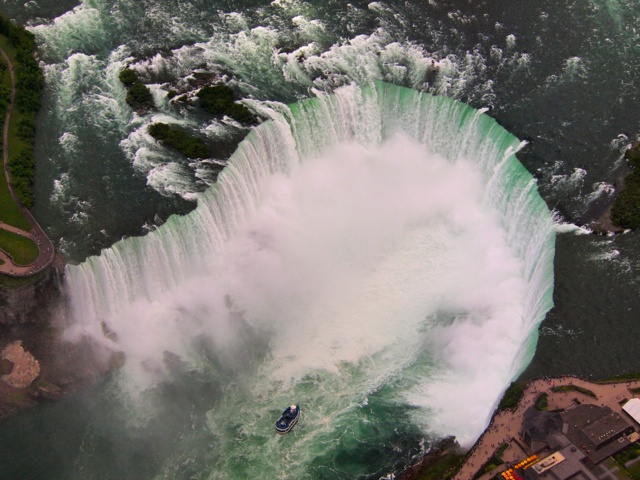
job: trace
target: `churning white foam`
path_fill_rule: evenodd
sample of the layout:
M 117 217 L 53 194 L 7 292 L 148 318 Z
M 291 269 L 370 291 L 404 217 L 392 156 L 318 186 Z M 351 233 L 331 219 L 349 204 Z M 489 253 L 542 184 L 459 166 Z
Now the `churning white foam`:
M 550 306 L 553 246 L 551 218 L 531 179 L 512 155 L 518 141 L 479 112 L 447 99 L 424 96 L 410 90 L 382 85 L 362 92 L 353 88 L 295 106 L 284 115 L 257 128 L 241 145 L 215 187 L 202 196 L 198 209 L 186 217 L 174 218 L 144 238 L 130 238 L 67 272 L 76 323 L 72 333 L 88 333 L 127 355 L 126 369 L 132 390 L 142 390 L 163 377 L 165 351 L 173 352 L 200 369 L 202 361 L 193 345 L 195 337 L 209 337 L 219 358 L 227 358 L 262 395 L 301 394 L 298 385 L 313 377 L 326 379 L 303 394 L 321 405 L 337 394 L 353 407 L 366 402 L 368 393 L 390 387 L 394 403 L 416 406 L 415 420 L 426 432 L 455 435 L 467 445 L 482 431 L 501 391 L 531 357 L 537 324 Z M 270 341 L 257 369 L 245 361 L 242 353 L 254 347 L 257 336 Z M 238 398 L 248 410 L 268 412 L 268 405 L 256 405 L 257 396 Z M 103 338 L 101 321 L 117 334 L 117 342 Z M 345 376 L 344 366 L 353 366 L 360 373 Z

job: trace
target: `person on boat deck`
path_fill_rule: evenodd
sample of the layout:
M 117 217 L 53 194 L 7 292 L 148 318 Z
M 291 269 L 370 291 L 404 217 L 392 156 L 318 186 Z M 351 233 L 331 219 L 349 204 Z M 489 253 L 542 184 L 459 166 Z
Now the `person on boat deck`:
M 285 413 L 284 417 L 287 419 L 292 419 L 295 417 L 296 407 L 297 409 L 296 405 L 291 405 L 289 409 L 289 412 Z

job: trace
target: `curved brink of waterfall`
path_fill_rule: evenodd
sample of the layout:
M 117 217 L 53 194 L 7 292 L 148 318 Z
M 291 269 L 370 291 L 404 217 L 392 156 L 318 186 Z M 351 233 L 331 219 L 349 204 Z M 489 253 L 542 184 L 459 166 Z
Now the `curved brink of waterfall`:
M 133 305 L 143 300 L 151 304 L 165 293 L 177 288 L 194 278 L 221 267 L 225 244 L 241 223 L 255 212 L 260 202 L 259 180 L 277 173 L 286 174 L 299 164 L 341 142 L 355 141 L 363 145 L 378 145 L 399 131 L 419 142 L 428 152 L 438 154 L 452 162 L 464 158 L 477 162 L 485 185 L 483 203 L 498 211 L 508 247 L 521 262 L 526 290 L 519 344 L 500 388 L 504 389 L 509 380 L 517 376 L 532 358 L 537 340 L 537 327 L 552 306 L 553 262 L 555 243 L 553 224 L 549 210 L 537 191 L 536 182 L 514 156 L 523 144 L 487 115 L 460 102 L 383 83 L 364 87 L 342 87 L 332 94 L 302 101 L 290 106 L 274 105 L 262 112 L 271 118 L 252 131 L 240 145 L 215 185 L 200 196 L 198 207 L 187 216 L 173 216 L 162 226 L 143 237 L 125 239 L 77 266 L 68 266 L 66 275 L 71 304 L 77 328 L 101 338 L 100 322 L 130 314 Z M 485 405 L 479 423 L 469 430 L 468 442 L 476 438 L 488 420 L 491 405 Z M 328 428 L 326 421 L 309 415 L 299 429 L 316 421 L 318 428 Z M 492 391 L 492 399 L 501 392 Z

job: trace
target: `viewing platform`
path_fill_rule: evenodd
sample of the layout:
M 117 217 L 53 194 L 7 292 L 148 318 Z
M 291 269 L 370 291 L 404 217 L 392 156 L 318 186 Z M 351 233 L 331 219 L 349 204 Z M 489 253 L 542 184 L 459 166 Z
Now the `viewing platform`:
M 596 383 L 569 376 L 537 379 L 528 383 L 516 408 L 499 410 L 494 414 L 488 427 L 469 452 L 464 462 L 452 479 L 457 480 L 490 480 L 494 479 L 517 480 L 562 480 L 572 478 L 595 480 L 605 478 L 613 480 L 630 478 L 622 471 L 618 477 L 615 470 L 620 470 L 611 457 L 640 439 L 640 416 L 632 414 L 635 410 L 631 408 L 623 408 L 630 400 L 640 396 L 640 380 L 624 381 L 613 383 Z M 546 405 L 540 409 L 541 396 L 546 396 Z M 638 400 L 634 400 L 628 404 L 634 407 Z

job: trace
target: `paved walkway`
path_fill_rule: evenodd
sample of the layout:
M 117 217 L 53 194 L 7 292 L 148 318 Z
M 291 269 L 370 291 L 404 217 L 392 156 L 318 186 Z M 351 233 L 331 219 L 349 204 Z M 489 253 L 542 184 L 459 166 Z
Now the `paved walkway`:
M 472 448 L 465 462 L 452 480 L 470 480 L 503 443 L 509 443 L 514 439 L 518 442 L 522 442 L 520 436 L 524 411 L 534 405 L 540 394 L 546 393 L 548 397 L 548 410 L 566 409 L 576 405 L 574 399 L 586 404 L 587 403 L 610 407 L 614 411 L 622 413 L 622 407 L 621 402 L 634 396 L 630 389 L 640 388 L 640 380 L 625 382 L 600 384 L 569 376 L 532 380 L 527 386 L 520 402 L 515 410 L 504 410 L 496 413 L 485 431 Z M 552 392 L 551 387 L 570 385 L 584 388 L 596 394 L 596 398 L 584 394 L 577 391 Z M 510 458 L 507 454 L 508 450 L 503 457 L 506 462 L 523 461 L 524 457 Z M 495 475 L 498 471 L 492 471 L 491 477 Z
M 55 251 L 52 243 L 28 209 L 20 204 L 16 196 L 12 186 L 9 168 L 9 144 L 8 140 L 9 128 L 16 92 L 14 68 L 4 49 L 0 48 L 0 53 L 7 64 L 9 71 L 11 83 L 11 93 L 5 118 L 3 133 L 3 158 L 4 174 L 12 199 L 20 208 L 32 228 L 28 232 L 11 226 L 0 220 L 0 228 L 29 238 L 37 245 L 39 252 L 37 259 L 29 265 L 20 265 L 15 263 L 13 259 L 7 252 L 0 250 L 0 258 L 4 263 L 0 265 L 0 273 L 16 277 L 22 277 L 36 274 L 48 267 L 54 259 Z

